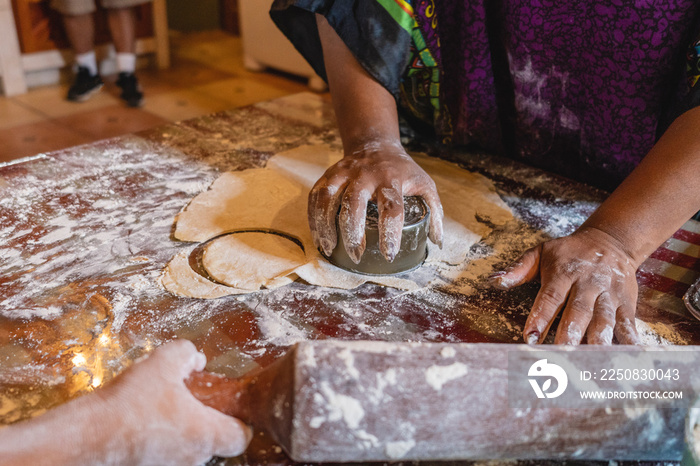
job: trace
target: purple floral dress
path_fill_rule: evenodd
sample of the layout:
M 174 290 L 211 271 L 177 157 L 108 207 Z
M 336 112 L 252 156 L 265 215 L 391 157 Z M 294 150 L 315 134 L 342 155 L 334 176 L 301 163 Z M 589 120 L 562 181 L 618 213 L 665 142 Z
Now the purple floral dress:
M 693 87 L 697 79 L 697 54 L 693 42 L 699 22 L 700 2 L 688 0 L 652 0 L 622 1 L 570 0 L 565 2 L 546 0 L 461 0 L 276 0 L 270 15 L 320 74 L 325 76 L 319 39 L 312 12 L 323 14 L 368 72 L 394 94 L 401 110 L 414 125 L 430 127 L 441 141 L 448 144 L 473 145 L 582 181 L 609 189 L 617 185 L 638 164 L 673 118 L 694 104 Z M 686 80 L 686 67 L 691 67 L 691 79 Z

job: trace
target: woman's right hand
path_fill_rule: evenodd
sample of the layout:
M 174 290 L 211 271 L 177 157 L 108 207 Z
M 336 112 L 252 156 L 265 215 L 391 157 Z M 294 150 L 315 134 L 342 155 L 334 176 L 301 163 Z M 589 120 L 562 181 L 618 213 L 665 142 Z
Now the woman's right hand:
M 317 24 L 323 51 L 325 67 L 345 154 L 344 158 L 325 172 L 310 192 L 308 211 L 310 230 L 316 247 L 329 256 L 337 245 L 336 216 L 339 212 L 338 225 L 350 259 L 358 263 L 365 249 L 365 223 L 367 203 L 371 200 L 377 203 L 379 214 L 379 244 L 381 252 L 387 260 L 393 261 L 399 250 L 404 218 L 403 196 L 422 196 L 431 210 L 429 238 L 436 244 L 441 245 L 443 211 L 434 182 L 413 160 L 401 146 L 396 102 L 391 93 L 365 70 L 325 18 L 317 14 Z
M 430 209 L 429 239 L 434 243 L 441 246 L 443 211 L 435 184 L 430 177 L 405 151 L 399 141 L 379 141 L 373 140 L 348 151 L 342 160 L 330 167 L 316 183 L 309 195 L 308 220 L 315 246 L 329 256 L 337 245 L 336 216 L 340 209 L 338 225 L 348 254 L 355 263 L 359 262 L 365 249 L 365 223 L 367 204 L 370 200 L 377 203 L 379 215 L 379 249 L 388 261 L 393 261 L 399 251 L 404 220 L 403 196 L 422 196 Z

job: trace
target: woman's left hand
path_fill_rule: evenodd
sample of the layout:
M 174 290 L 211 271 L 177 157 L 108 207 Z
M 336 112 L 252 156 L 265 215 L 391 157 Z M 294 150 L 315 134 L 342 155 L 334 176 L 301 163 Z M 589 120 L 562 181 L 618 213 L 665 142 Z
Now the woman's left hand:
M 569 236 L 545 242 L 529 250 L 505 271 L 492 275 L 492 282 L 497 288 L 508 289 L 539 278 L 541 285 L 523 331 L 524 340 L 530 344 L 543 342 L 556 316 L 561 312 L 562 316 L 556 333 L 555 344 L 579 345 L 585 334 L 589 344 L 611 345 L 614 334 L 621 344 L 639 344 L 639 338 L 635 324 L 637 293 L 636 270 L 640 264 L 636 263 L 618 240 L 604 231 L 590 227 L 582 227 Z

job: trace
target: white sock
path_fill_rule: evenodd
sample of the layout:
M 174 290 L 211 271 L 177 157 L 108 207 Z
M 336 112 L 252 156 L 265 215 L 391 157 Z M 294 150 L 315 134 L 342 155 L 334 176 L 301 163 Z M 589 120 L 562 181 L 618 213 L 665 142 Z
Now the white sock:
M 86 53 L 76 55 L 75 60 L 78 66 L 84 67 L 88 69 L 93 76 L 98 74 L 97 64 L 96 60 L 96 56 L 94 50 Z
M 116 58 L 117 70 L 120 72 L 134 73 L 135 69 L 136 61 L 136 55 L 133 53 L 117 53 Z

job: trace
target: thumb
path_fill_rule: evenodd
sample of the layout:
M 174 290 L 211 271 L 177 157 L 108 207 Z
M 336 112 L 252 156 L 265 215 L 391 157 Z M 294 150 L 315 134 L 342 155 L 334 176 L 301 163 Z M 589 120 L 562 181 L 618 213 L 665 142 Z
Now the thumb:
M 504 290 L 507 290 L 521 285 L 539 277 L 540 265 L 540 261 L 542 245 L 541 244 L 526 251 L 519 259 L 504 270 L 493 274 L 488 278 L 493 287 Z
M 181 339 L 177 339 L 161 346 L 155 349 L 147 360 L 147 362 L 154 367 L 168 380 L 178 382 L 185 379 L 194 371 L 203 370 L 206 364 L 206 358 L 203 353 L 198 352 L 194 344 L 187 340 Z
M 246 449 L 253 437 L 253 432 L 251 428 L 238 419 L 226 415 L 207 407 L 211 413 L 207 415 L 207 422 L 213 430 L 214 439 L 213 452 L 214 456 L 229 457 L 233 457 L 242 454 Z

